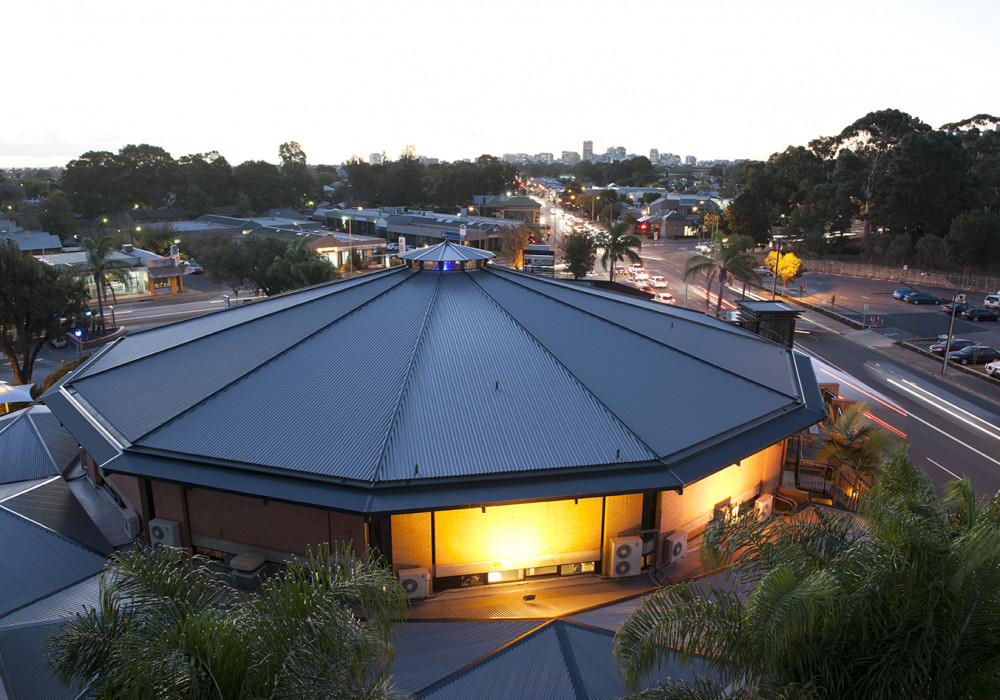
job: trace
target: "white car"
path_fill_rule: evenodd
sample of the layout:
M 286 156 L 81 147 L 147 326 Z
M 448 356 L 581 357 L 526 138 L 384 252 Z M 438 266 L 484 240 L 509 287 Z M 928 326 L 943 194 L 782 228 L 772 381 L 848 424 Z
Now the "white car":
M 664 292 L 654 294 L 653 301 L 663 304 L 673 305 L 675 304 L 675 300 L 672 294 Z
M 713 252 L 713 247 L 709 244 L 705 243 L 701 243 L 696 246 L 695 249 L 696 252 L 705 255 L 709 255 Z
M 634 281 L 637 283 L 643 282 L 647 284 L 650 278 L 648 273 L 641 268 L 633 273 Z
M 988 375 L 995 377 L 1000 377 L 1000 360 L 996 360 L 989 363 L 985 365 L 985 370 Z
M 667 281 L 664 277 L 656 275 L 649 278 L 649 281 L 652 287 L 657 288 L 665 288 L 668 286 Z

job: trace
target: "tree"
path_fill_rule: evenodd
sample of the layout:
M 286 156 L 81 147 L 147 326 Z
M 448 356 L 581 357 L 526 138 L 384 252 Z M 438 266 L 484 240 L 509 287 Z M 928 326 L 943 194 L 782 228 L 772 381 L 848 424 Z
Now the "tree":
M 331 280 L 339 276 L 333 264 L 324 256 L 320 255 L 308 247 L 305 239 L 298 239 L 289 246 L 280 257 L 276 258 L 268 270 L 267 275 L 272 284 L 281 291 L 286 291 L 323 283 Z
M 968 269 L 975 266 L 986 268 L 1000 260 L 1000 217 L 985 210 L 971 210 L 958 215 L 952 222 L 948 233 L 943 240 L 944 251 L 949 260 Z
M 87 237 L 81 241 L 87 263 L 91 270 L 98 304 L 98 309 L 102 325 L 104 320 L 103 305 L 107 290 L 110 286 L 109 277 L 120 276 L 121 269 L 129 263 L 121 260 L 117 260 L 112 257 L 118 246 L 118 242 L 113 236 L 104 236 L 99 239 L 95 237 Z
M 795 279 L 801 274 L 802 266 L 800 259 L 793 253 L 790 252 L 782 254 L 779 262 L 777 251 L 770 251 L 765 259 L 765 265 L 782 285 L 783 289 L 783 294 L 789 283 Z
M 763 199 L 754 192 L 748 188 L 735 199 L 726 209 L 723 221 L 725 231 L 734 236 L 747 237 L 753 242 L 759 244 L 766 243 L 770 235 L 773 219 Z
M 886 699 L 891 698 L 993 698 L 1000 678 L 1000 493 L 987 504 L 977 504 L 966 481 L 948 487 L 948 500 L 942 503 L 928 477 L 899 452 L 885 461 L 871 489 L 860 497 L 864 523 L 829 511 L 812 510 L 782 518 L 757 519 L 753 509 L 709 524 L 702 541 L 702 555 L 732 566 L 727 574 L 734 587 L 752 590 L 745 601 L 729 591 L 712 587 L 706 591 L 696 582 L 664 587 L 645 600 L 619 629 L 614 653 L 630 688 L 637 688 L 643 677 L 671 652 L 688 659 L 698 655 L 719 674 L 720 682 L 702 681 L 697 688 L 675 681 L 641 695 L 647 698 L 721 698 L 724 687 L 737 688 L 740 698 Z
M 41 205 L 40 223 L 44 230 L 58 237 L 64 241 L 68 240 L 76 233 L 78 226 L 77 220 L 72 211 L 70 201 L 62 191 L 56 190 L 44 198 Z
M 934 270 L 936 264 L 942 253 L 943 243 L 941 238 L 932 234 L 924 234 L 917 242 L 914 248 L 915 259 L 915 263 L 919 266 L 926 269 Z
M 208 568 L 206 559 L 164 546 L 114 554 L 102 574 L 100 607 L 84 609 L 47 642 L 51 668 L 62 683 L 88 686 L 90 696 L 146 698 L 384 698 L 396 694 L 391 682 L 393 618 L 408 607 L 405 591 L 384 561 L 368 551 L 357 555 L 347 545 L 330 552 L 326 547 L 306 562 L 294 558 L 285 563 L 282 573 L 263 582 L 256 596 L 242 596 Z
M 72 317 L 85 310 L 88 293 L 83 282 L 69 271 L 58 271 L 30 256 L 24 255 L 13 241 L 0 241 L 0 343 L 18 384 L 30 384 L 36 358 L 48 337 L 56 337 L 63 332 L 61 319 Z
M 306 155 L 300 144 L 294 140 L 280 144 L 279 149 L 279 157 L 283 167 L 291 163 L 295 163 L 306 164 Z
M 601 222 L 604 231 L 597 239 L 597 247 L 602 250 L 601 260 L 602 268 L 609 271 L 609 280 L 614 282 L 614 269 L 617 263 L 627 260 L 640 265 L 643 261 L 636 251 L 641 250 L 642 244 L 641 240 L 630 232 L 630 226 L 625 220 L 612 224 L 609 220 L 605 220 Z
M 720 233 L 713 237 L 714 247 L 710 255 L 695 253 L 685 263 L 684 280 L 702 274 L 706 275 L 706 305 L 710 305 L 711 288 L 714 280 L 718 279 L 718 289 L 715 314 L 718 318 L 721 312 L 725 287 L 731 274 L 735 279 L 747 281 L 755 277 L 754 268 L 757 263 L 756 258 L 747 251 L 753 244 L 753 240 L 747 236 L 732 236 L 726 239 Z
M 280 170 L 276 166 L 265 161 L 247 161 L 232 169 L 233 181 L 237 189 L 248 197 L 252 208 L 257 212 L 262 212 L 276 206 L 282 206 L 288 203 L 287 196 L 283 196 L 284 184 Z
M 515 269 L 520 269 L 523 265 L 523 252 L 529 242 L 529 232 L 526 226 L 522 224 L 516 227 L 506 226 L 501 229 L 500 236 L 500 254 L 507 262 L 508 267 Z
M 584 277 L 593 269 L 596 257 L 596 251 L 594 239 L 587 233 L 580 231 L 574 231 L 562 238 L 563 257 L 569 271 L 576 280 Z
M 275 279 L 269 278 L 268 273 L 275 261 L 284 254 L 288 244 L 273 234 L 251 233 L 216 247 L 205 247 L 201 254 L 201 264 L 214 282 L 228 282 L 234 289 L 248 284 L 270 295 L 283 291 Z

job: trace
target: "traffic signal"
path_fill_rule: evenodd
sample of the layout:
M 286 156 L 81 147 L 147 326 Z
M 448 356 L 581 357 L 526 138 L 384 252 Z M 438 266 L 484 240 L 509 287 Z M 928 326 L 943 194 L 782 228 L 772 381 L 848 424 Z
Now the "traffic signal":
M 648 229 L 648 224 L 645 222 L 641 222 L 638 227 L 641 233 L 646 233 Z

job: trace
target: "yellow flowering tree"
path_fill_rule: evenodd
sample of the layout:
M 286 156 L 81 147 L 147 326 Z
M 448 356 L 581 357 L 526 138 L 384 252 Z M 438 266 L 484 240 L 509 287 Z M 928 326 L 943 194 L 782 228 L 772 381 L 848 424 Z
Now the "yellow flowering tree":
M 771 251 L 767 256 L 765 260 L 765 264 L 767 268 L 778 280 L 782 285 L 784 292 L 788 284 L 797 278 L 802 272 L 802 264 L 800 259 L 792 253 L 786 253 L 782 254 L 779 261 L 778 256 L 776 251 Z

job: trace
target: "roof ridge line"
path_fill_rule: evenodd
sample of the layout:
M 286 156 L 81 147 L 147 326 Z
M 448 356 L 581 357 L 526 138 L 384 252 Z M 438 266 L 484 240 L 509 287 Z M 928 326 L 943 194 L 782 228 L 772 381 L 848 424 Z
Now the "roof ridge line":
M 502 314 L 511 320 L 519 328 L 530 337 L 537 346 L 572 378 L 582 389 L 584 393 L 592 398 L 626 433 L 630 435 L 652 455 L 654 459 L 662 461 L 662 457 L 626 423 L 603 401 L 568 367 L 557 356 L 514 316 L 491 294 L 473 280 L 474 284 L 495 304 Z M 527 290 L 534 291 L 526 287 L 521 287 Z M 682 481 L 674 475 L 678 482 Z M 564 302 L 559 302 L 565 306 Z M 613 464 L 609 460 L 608 464 Z
M 566 665 L 569 678 L 577 698 L 587 698 L 588 696 L 575 655 L 565 627 L 568 621 L 558 618 L 552 621 L 558 644 L 563 657 L 564 664 Z
M 556 297 L 545 293 L 520 282 L 515 279 L 513 282 L 523 289 L 542 296 L 556 303 L 592 317 L 597 318 L 620 329 L 647 340 L 700 363 L 714 368 L 722 372 L 772 392 L 788 396 L 779 390 L 764 383 L 743 375 L 731 369 L 714 364 L 698 356 L 640 332 L 613 319 L 606 318 L 586 309 L 571 305 Z M 603 298 L 616 303 L 623 303 L 623 301 L 601 295 L 593 295 L 592 291 L 581 287 L 579 291 Z M 778 345 L 772 341 L 750 334 L 749 340 Z M 710 327 L 716 330 L 726 330 L 742 337 L 747 337 L 740 333 L 735 333 L 735 329 L 720 321 L 726 328 L 720 328 Z M 670 316 L 672 324 L 678 317 Z M 788 357 L 791 358 L 791 350 Z
M 177 344 L 162 348 L 150 353 L 107 368 L 97 370 L 85 378 L 95 377 L 107 372 L 130 365 L 145 359 L 158 356 L 175 349 L 184 347 L 200 340 L 204 336 L 199 336 Z M 253 317 L 218 330 L 217 333 L 239 328 L 272 316 L 292 308 L 301 308 L 313 303 L 326 299 L 328 295 L 337 292 L 330 292 L 299 303 L 292 307 L 286 307 L 269 311 L 263 315 Z M 340 280 L 334 280 L 270 297 L 260 301 L 266 301 L 324 286 L 334 287 L 339 283 L 347 282 L 350 278 Z M 387 276 L 384 271 L 378 271 L 382 273 L 365 279 L 353 278 L 361 281 L 347 287 L 353 288 L 368 284 L 383 276 Z M 228 309 L 217 309 L 176 323 L 181 323 L 206 317 L 211 313 L 219 313 Z M 161 329 L 163 326 L 144 329 L 137 334 Z M 127 336 L 123 336 L 115 341 L 112 345 L 117 344 Z M 94 358 L 94 362 L 86 364 L 94 364 L 104 353 Z M 236 308 L 244 308 L 245 304 Z M 392 268 L 386 272 L 393 272 Z
M 137 445 L 146 437 L 172 423 L 180 417 L 194 408 L 203 404 L 239 382 L 250 374 L 273 362 L 283 354 L 311 339 L 317 335 L 350 316 L 398 286 L 399 281 L 359 305 L 352 308 L 346 313 L 317 328 L 312 332 L 293 343 L 285 347 L 265 360 L 254 365 L 217 389 L 181 410 L 149 430 L 132 439 L 127 438 L 130 444 Z
M 385 457 L 388 450 L 388 445 L 401 409 L 412 376 L 416 357 L 425 338 L 431 317 L 435 308 L 441 287 L 441 277 L 439 272 L 435 285 L 434 291 L 429 300 L 420 331 L 414 344 L 407 365 L 406 375 L 397 394 L 394 408 L 388 424 L 388 428 L 378 457 L 375 463 L 375 468 L 370 481 L 373 486 L 377 483 L 378 477 L 384 466 Z

